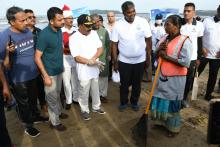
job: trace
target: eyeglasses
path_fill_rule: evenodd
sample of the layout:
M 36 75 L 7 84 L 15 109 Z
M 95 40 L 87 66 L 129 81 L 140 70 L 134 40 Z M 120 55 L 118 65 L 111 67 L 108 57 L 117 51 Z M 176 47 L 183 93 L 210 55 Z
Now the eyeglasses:
M 35 19 L 37 17 L 33 16 L 28 16 L 28 19 Z

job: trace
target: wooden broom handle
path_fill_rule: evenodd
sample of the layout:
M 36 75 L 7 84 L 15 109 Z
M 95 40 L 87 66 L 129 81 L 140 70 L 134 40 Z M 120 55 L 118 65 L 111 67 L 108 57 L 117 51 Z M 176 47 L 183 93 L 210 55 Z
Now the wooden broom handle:
M 146 109 L 145 110 L 145 114 L 148 114 L 150 108 L 151 102 L 154 92 L 158 77 L 159 74 L 162 61 L 162 60 L 160 57 L 158 60 L 158 65 L 154 79 L 150 94 L 150 98 L 148 102 L 147 103 Z

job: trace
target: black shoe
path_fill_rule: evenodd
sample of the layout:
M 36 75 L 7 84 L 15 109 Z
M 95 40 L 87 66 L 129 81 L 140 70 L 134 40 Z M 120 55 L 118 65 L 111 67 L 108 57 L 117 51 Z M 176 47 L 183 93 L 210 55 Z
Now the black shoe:
M 209 96 L 206 95 L 204 99 L 208 101 L 211 101 L 209 100 L 216 98 L 212 95 L 207 95 Z
M 72 104 L 75 105 L 79 105 L 79 102 L 75 101 L 73 101 Z
M 68 115 L 64 113 L 61 113 L 59 117 L 60 119 L 64 119 L 68 118 Z
M 108 103 L 108 99 L 105 97 L 100 96 L 100 99 L 102 103 Z
M 133 111 L 139 111 L 140 107 L 138 104 L 132 104 L 131 107 Z
M 39 116 L 33 119 L 35 120 L 34 121 L 33 120 L 34 124 L 48 122 L 49 120 L 49 118 L 47 117 Z
M 31 128 L 26 128 L 25 131 L 26 134 L 32 137 L 36 137 L 40 135 L 40 133 L 36 128 L 30 127 Z
M 62 124 L 61 124 L 54 126 L 51 124 L 50 127 L 57 130 L 58 131 L 65 131 L 67 128 Z
M 71 108 L 71 104 L 66 104 L 65 109 L 68 110 Z

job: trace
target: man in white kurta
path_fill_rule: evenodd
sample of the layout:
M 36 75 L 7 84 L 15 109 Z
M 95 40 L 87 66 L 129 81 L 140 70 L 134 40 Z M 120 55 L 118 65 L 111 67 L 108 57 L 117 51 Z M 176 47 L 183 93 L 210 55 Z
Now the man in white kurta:
M 79 28 L 70 38 L 69 42 L 71 54 L 75 59 L 77 63 L 76 64 L 76 68 L 79 81 L 80 85 L 79 90 L 79 97 L 78 101 L 81 109 L 82 115 L 84 120 L 90 120 L 89 111 L 90 113 L 88 102 L 89 92 L 91 92 L 92 100 L 92 106 L 93 112 L 96 112 L 100 114 L 105 114 L 105 113 L 100 107 L 101 104 L 99 96 L 99 88 L 98 81 L 99 73 L 99 69 L 97 65 L 97 61 L 99 57 L 103 52 L 102 44 L 99 38 L 97 33 L 91 29 L 93 23 L 92 23 L 91 19 L 88 15 L 84 14 L 83 14 L 77 20 Z

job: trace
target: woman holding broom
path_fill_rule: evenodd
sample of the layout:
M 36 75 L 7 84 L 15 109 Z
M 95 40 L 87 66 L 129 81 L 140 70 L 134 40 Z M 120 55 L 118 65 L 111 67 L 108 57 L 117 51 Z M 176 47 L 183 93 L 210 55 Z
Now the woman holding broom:
M 171 15 L 166 19 L 164 27 L 167 34 L 164 38 L 162 38 L 158 44 L 157 50 L 157 54 L 162 60 L 159 76 L 157 82 L 156 88 L 152 98 L 151 106 L 150 111 L 151 109 L 151 117 L 155 126 L 164 126 L 168 131 L 168 137 L 173 137 L 179 133 L 181 125 L 181 119 L 180 115 L 181 101 L 183 98 L 184 89 L 186 80 L 187 68 L 190 64 L 190 59 L 192 50 L 192 46 L 191 42 L 188 37 L 180 34 L 180 29 L 183 22 L 181 17 L 177 15 Z

